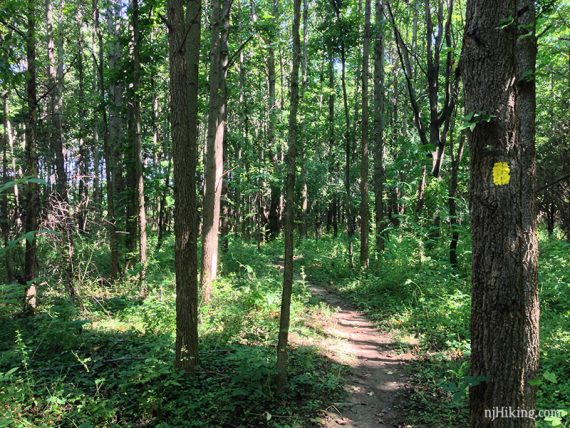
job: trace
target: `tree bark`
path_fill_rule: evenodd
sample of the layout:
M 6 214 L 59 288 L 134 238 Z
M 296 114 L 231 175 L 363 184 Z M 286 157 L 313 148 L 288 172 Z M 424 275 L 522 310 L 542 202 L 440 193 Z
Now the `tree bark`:
M 169 0 L 167 5 L 169 28 L 169 46 L 170 102 L 174 168 L 175 226 L 176 315 L 176 355 L 175 366 L 187 372 L 192 372 L 198 363 L 198 309 L 196 191 L 197 146 L 198 122 L 197 118 L 198 102 L 198 74 L 201 28 L 201 0 Z M 186 14 L 183 8 L 187 2 Z
M 471 427 L 534 427 L 534 420 L 501 418 L 492 421 L 484 412 L 494 408 L 535 409 L 535 390 L 528 382 L 536 376 L 539 359 L 539 312 L 537 282 L 537 262 L 538 252 L 535 209 L 535 83 L 534 78 L 536 50 L 534 1 L 528 0 L 508 0 L 501 2 L 470 0 L 467 5 L 467 17 L 462 68 L 465 91 L 466 111 L 487 115 L 490 121 L 479 121 L 470 136 L 470 168 L 471 220 L 473 236 L 471 350 L 471 375 L 486 377 L 479 384 L 470 388 Z M 509 17 L 514 17 L 515 22 L 506 28 L 499 27 L 498 23 Z
M 362 126 L 361 146 L 360 185 L 361 200 L 360 209 L 361 222 L 360 251 L 360 264 L 362 268 L 367 268 L 369 261 L 369 206 L 368 193 L 369 157 L 368 137 L 369 129 L 368 94 L 369 82 L 369 69 L 371 18 L 371 0 L 365 0 L 365 23 L 363 45 L 362 74 Z
M 6 274 L 6 281 L 10 283 L 13 279 L 13 275 L 11 261 L 11 253 L 9 244 L 11 227 L 10 226 L 10 217 L 9 212 L 8 199 L 4 193 L 4 195 L 0 194 L 0 227 L 2 232 L 4 247 L 4 263 Z M 9 136 L 8 102 L 7 104 L 8 95 L 6 91 L 1 94 L 2 98 L 2 122 L 3 126 L 2 145 L 2 183 L 8 183 L 8 151 L 10 135 Z
M 51 146 L 55 156 L 56 186 L 56 191 L 60 200 L 66 203 L 68 202 L 67 183 L 67 178 L 65 169 L 64 152 L 62 110 L 63 60 L 63 34 L 61 34 L 61 18 L 57 18 L 59 22 L 55 30 L 51 0 L 46 0 L 47 47 L 48 69 L 48 87 L 50 92 L 49 103 L 49 114 L 50 118 L 49 123 Z M 61 0 L 58 9 L 63 10 L 63 3 Z
M 223 182 L 223 149 L 225 126 L 225 111 L 226 107 L 225 92 L 225 83 L 228 61 L 228 51 L 227 40 L 229 28 L 229 17 L 231 5 L 231 0 L 213 0 L 212 5 L 212 34 L 210 80 L 210 93 L 208 122 L 207 155 L 205 170 L 205 191 L 203 207 L 202 250 L 202 265 L 201 276 L 202 298 L 205 303 L 211 299 L 211 285 L 217 276 L 219 249 L 219 237 L 221 202 L 221 197 Z
M 278 236 L 280 232 L 280 201 L 281 197 L 280 184 L 277 178 L 279 163 L 279 149 L 275 143 L 275 129 L 277 116 L 276 85 L 275 51 L 274 44 L 276 43 L 278 31 L 276 20 L 277 14 L 277 0 L 273 0 L 272 5 L 272 17 L 273 24 L 270 33 L 270 38 L 268 41 L 268 56 L 267 61 L 268 83 L 268 120 L 267 137 L 269 150 L 272 154 L 272 163 L 274 176 L 270 181 L 270 197 L 269 220 L 268 224 L 270 237 L 274 238 Z
M 297 115 L 299 99 L 299 73 L 301 52 L 299 31 L 300 27 L 300 20 L 301 0 L 294 0 L 294 4 L 292 30 L 293 46 L 292 68 L 290 82 L 290 110 L 288 128 L 288 148 L 286 160 L 287 168 L 287 174 L 285 190 L 286 196 L 284 217 L 284 233 L 285 237 L 283 285 L 280 320 L 277 350 L 277 388 L 282 394 L 286 385 L 287 379 L 288 355 L 287 351 L 290 321 L 290 309 L 293 279 L 293 270 L 294 242 L 293 238 L 295 209 L 295 178 L 296 170 L 297 122 Z
M 36 134 L 37 108 L 36 54 L 36 31 L 35 0 L 28 0 L 27 11 L 26 55 L 27 65 L 26 81 L 27 89 L 27 101 L 28 107 L 25 134 L 25 176 L 38 178 L 38 164 Z M 38 183 L 26 183 L 24 232 L 32 237 L 26 240 L 23 282 L 27 284 L 24 300 L 24 312 L 34 313 L 37 302 L 36 287 L 33 281 L 35 280 L 37 263 L 37 240 L 35 234 L 38 228 L 39 222 L 40 197 Z
M 112 150 L 110 141 L 109 128 L 106 103 L 104 73 L 104 45 L 102 32 L 100 28 L 99 13 L 99 5 L 98 0 L 93 0 L 94 26 L 94 32 L 97 36 L 98 44 L 98 75 L 100 112 L 102 125 L 104 153 L 105 159 L 105 172 L 107 192 L 107 223 L 109 234 L 109 244 L 111 256 L 111 268 L 110 277 L 112 281 L 119 276 L 119 261 L 118 242 L 115 212 L 114 189 L 115 189 L 113 173 Z
M 375 9 L 375 31 L 374 54 L 374 147 L 374 183 L 375 205 L 375 248 L 377 253 L 383 252 L 385 245 L 385 227 L 383 199 L 385 175 L 384 164 L 384 126 L 385 122 L 384 101 L 384 29 L 385 25 L 384 14 L 384 0 L 376 0 Z
M 144 165 L 143 152 L 141 142 L 141 118 L 140 95 L 141 75 L 140 52 L 141 47 L 139 25 L 139 7 L 138 0 L 132 0 L 133 64 L 133 77 L 132 86 L 133 97 L 132 102 L 133 128 L 133 146 L 135 169 L 136 197 L 136 207 L 138 224 L 139 240 L 139 255 L 140 271 L 139 278 L 141 295 L 146 296 L 146 291 L 145 281 L 147 266 L 147 240 L 144 185 Z

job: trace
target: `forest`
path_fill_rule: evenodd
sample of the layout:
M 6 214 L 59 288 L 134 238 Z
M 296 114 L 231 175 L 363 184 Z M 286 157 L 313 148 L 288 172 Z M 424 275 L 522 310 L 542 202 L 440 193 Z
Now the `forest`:
M 540 428 L 570 425 L 570 0 L 0 0 L 0 427 L 459 427 Z

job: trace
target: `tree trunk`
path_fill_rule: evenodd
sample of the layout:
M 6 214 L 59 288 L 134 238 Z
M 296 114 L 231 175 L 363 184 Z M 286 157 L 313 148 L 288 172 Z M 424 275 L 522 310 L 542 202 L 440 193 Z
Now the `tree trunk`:
M 294 244 L 293 240 L 295 207 L 295 177 L 296 169 L 297 121 L 297 114 L 299 98 L 298 94 L 300 58 L 300 37 L 299 33 L 301 0 L 294 0 L 293 20 L 292 27 L 293 49 L 292 69 L 290 83 L 290 111 L 288 129 L 288 149 L 286 161 L 287 167 L 287 174 L 285 190 L 286 196 L 284 218 L 285 249 L 284 254 L 284 271 L 280 321 L 277 350 L 277 385 L 279 392 L 283 393 L 287 380 L 288 355 L 287 351 L 290 320 L 290 309 L 293 279 L 293 267 Z
M 86 229 L 87 217 L 88 191 L 88 187 L 87 183 L 89 166 L 89 157 L 88 148 L 86 144 L 86 136 L 87 134 L 84 120 L 79 122 L 79 182 L 78 187 L 79 203 L 77 217 L 78 228 L 80 233 L 84 233 Z M 77 4 L 76 16 L 77 36 L 77 62 L 78 84 L 78 96 L 79 116 L 83 118 L 87 117 L 87 112 L 85 96 L 84 55 L 83 57 L 84 45 L 84 41 L 82 33 L 83 20 L 83 16 L 80 4 Z
M 309 202 L 309 196 L 307 180 L 307 153 L 305 149 L 305 144 L 300 149 L 301 172 L 300 176 L 301 198 L 301 218 L 299 224 L 299 238 L 302 240 L 307 238 L 310 205 Z M 308 0 L 303 0 L 302 13 L 303 37 L 303 41 L 301 57 L 301 69 L 302 79 L 300 91 L 300 101 L 304 99 L 307 86 L 309 57 L 308 59 Z M 305 135 L 306 129 L 305 120 L 301 120 L 298 131 L 300 138 L 305 139 Z M 300 117 L 304 117 L 303 112 Z
M 198 363 L 198 311 L 197 250 L 196 183 L 198 120 L 197 122 L 198 100 L 198 74 L 201 28 L 201 0 L 168 0 L 169 45 L 170 101 L 175 187 L 175 261 L 176 283 L 176 355 L 175 366 L 187 372 L 192 372 Z M 183 5 L 187 3 L 186 14 Z
M 488 411 L 498 408 L 535 410 L 535 390 L 529 383 L 536 375 L 539 359 L 539 312 L 537 282 L 537 260 L 538 252 L 535 211 L 535 83 L 534 78 L 536 50 L 534 1 L 528 0 L 508 0 L 501 2 L 489 2 L 485 0 L 469 0 L 467 6 L 467 17 L 462 71 L 465 90 L 466 111 L 489 115 L 489 121 L 479 121 L 470 136 L 470 168 L 471 220 L 473 236 L 471 350 L 471 376 L 485 376 L 479 384 L 470 388 L 471 427 L 534 427 L 534 420 L 501 418 L 491 421 Z M 515 17 L 514 25 L 501 29 L 497 24 L 506 17 Z
M 141 144 L 141 130 L 140 91 L 141 70 L 140 57 L 140 49 L 141 47 L 139 25 L 139 7 L 138 0 L 132 0 L 132 20 L 133 42 L 133 89 L 132 112 L 134 121 L 133 146 L 135 169 L 136 195 L 136 204 L 139 238 L 139 253 L 140 273 L 139 278 L 141 287 L 140 292 L 145 297 L 146 291 L 145 281 L 147 265 L 147 240 L 144 187 L 144 175 L 143 171 L 144 165 L 143 152 Z
M 375 244 L 376 252 L 379 253 L 383 251 L 385 246 L 385 227 L 383 199 L 385 174 L 384 167 L 384 97 L 384 28 L 385 24 L 384 15 L 384 0 L 376 0 L 375 11 L 374 77 L 374 182 L 375 204 Z
M 276 83 L 275 52 L 274 45 L 278 39 L 278 29 L 276 19 L 278 15 L 277 4 L 277 0 L 272 0 L 272 20 L 273 24 L 270 33 L 270 38 L 268 41 L 268 56 L 267 61 L 268 83 L 268 120 L 267 137 L 269 150 L 272 155 L 272 163 L 274 176 L 270 181 L 270 198 L 269 221 L 268 225 L 270 237 L 274 238 L 278 236 L 280 232 L 280 201 L 281 197 L 280 184 L 277 178 L 279 163 L 279 149 L 275 143 L 275 129 L 277 116 Z
M 360 184 L 361 202 L 360 207 L 361 225 L 360 248 L 360 265 L 364 268 L 368 268 L 369 258 L 369 209 L 368 190 L 369 158 L 368 136 L 369 128 L 368 95 L 370 37 L 371 23 L 371 0 L 365 0 L 365 22 L 363 48 L 362 73 L 362 125 L 361 147 Z
M 459 148 L 458 146 L 457 155 L 454 154 L 453 133 L 451 133 L 450 143 L 449 143 L 451 159 L 451 164 L 452 168 L 450 178 L 448 193 L 448 206 L 450 222 L 450 226 L 452 238 L 451 238 L 449 250 L 450 264 L 454 267 L 456 267 L 458 263 L 457 254 L 457 248 L 459 240 L 458 218 L 456 198 L 457 200 L 458 175 L 461 162 L 463 156 L 465 137 L 464 132 L 460 137 Z
M 226 107 L 225 92 L 225 83 L 228 61 L 228 51 L 227 40 L 229 28 L 229 19 L 231 0 L 214 0 L 212 4 L 212 34 L 210 80 L 210 94 L 208 120 L 207 155 L 205 170 L 205 190 L 203 210 L 202 247 L 202 265 L 201 276 L 202 296 L 203 302 L 209 302 L 211 295 L 211 283 L 217 278 L 220 217 L 223 173 L 223 149 L 225 126 L 225 111 Z
M 63 34 L 61 34 L 61 18 L 58 18 L 59 23 L 55 31 L 51 0 L 46 0 L 46 19 L 47 29 L 48 87 L 50 91 L 49 104 L 50 128 L 51 146 L 55 156 L 56 186 L 56 191 L 60 200 L 67 203 L 68 199 L 67 188 L 67 178 L 65 170 L 64 154 L 62 113 L 63 55 Z M 63 3 L 61 0 L 58 9 L 63 10 Z M 56 39 L 57 41 L 57 52 L 56 49 Z
M 37 108 L 36 56 L 36 31 L 35 0 L 28 0 L 27 13 L 26 53 L 27 67 L 27 101 L 28 107 L 25 134 L 26 139 L 25 146 L 25 175 L 29 177 L 38 178 L 38 166 L 36 134 Z M 37 238 L 33 235 L 30 239 L 26 239 L 25 257 L 23 282 L 27 284 L 24 301 L 24 312 L 33 313 L 37 305 L 36 287 L 34 283 L 37 263 L 36 255 L 37 249 Z M 26 234 L 35 234 L 38 228 L 40 203 L 39 184 L 30 182 L 26 184 L 25 216 L 24 221 L 24 230 Z
M 99 24 L 99 5 L 98 0 L 93 0 L 94 18 L 94 32 L 97 36 L 98 42 L 98 54 L 99 59 L 98 70 L 99 95 L 100 111 L 102 123 L 104 153 L 105 159 L 105 170 L 107 193 L 107 222 L 109 233 L 109 242 L 111 257 L 111 271 L 110 276 L 112 281 L 119 276 L 119 262 L 118 241 L 115 214 L 114 187 L 112 153 L 109 132 L 109 124 L 107 118 L 107 113 L 104 74 L 104 49 L 103 36 Z
M 6 272 L 6 281 L 10 283 L 13 279 L 13 275 L 11 263 L 11 253 L 9 244 L 10 238 L 10 223 L 8 199 L 4 193 L 4 195 L 0 194 L 0 226 L 2 233 L 4 244 L 4 264 Z M 8 115 L 8 107 L 7 100 L 8 96 L 7 92 L 2 92 L 2 119 L 3 128 L 2 143 L 2 183 L 8 183 L 8 150 L 10 135 L 9 136 Z

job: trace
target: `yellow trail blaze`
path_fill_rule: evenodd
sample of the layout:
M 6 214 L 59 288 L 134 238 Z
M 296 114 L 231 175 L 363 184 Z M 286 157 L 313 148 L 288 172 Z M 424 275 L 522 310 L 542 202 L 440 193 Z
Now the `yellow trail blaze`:
M 509 184 L 510 180 L 510 170 L 508 162 L 496 162 L 493 167 L 493 183 L 498 186 L 505 185 Z

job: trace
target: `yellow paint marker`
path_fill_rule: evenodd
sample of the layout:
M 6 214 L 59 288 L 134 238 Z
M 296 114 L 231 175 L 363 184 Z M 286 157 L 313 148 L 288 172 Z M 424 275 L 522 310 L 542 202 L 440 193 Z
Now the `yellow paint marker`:
M 510 170 L 508 162 L 496 162 L 493 167 L 493 183 L 497 186 L 505 185 L 509 184 L 510 180 Z

